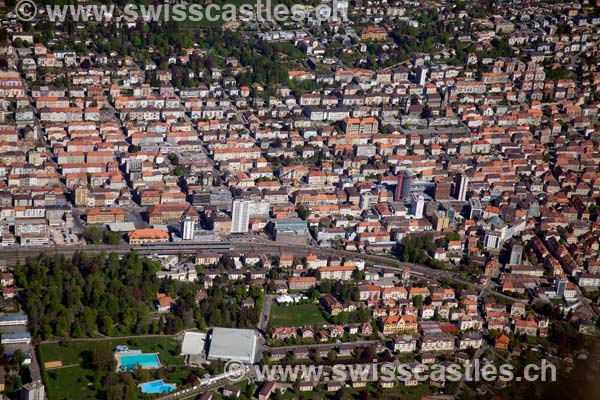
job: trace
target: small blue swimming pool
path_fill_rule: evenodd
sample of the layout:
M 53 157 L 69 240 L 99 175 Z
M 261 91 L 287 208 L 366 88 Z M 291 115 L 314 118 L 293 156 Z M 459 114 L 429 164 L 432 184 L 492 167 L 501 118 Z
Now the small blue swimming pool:
M 138 385 L 142 393 L 148 394 L 167 393 L 171 392 L 171 391 L 175 390 L 176 385 L 172 384 L 166 383 L 162 380 L 157 380 L 143 383 Z
M 157 368 L 161 366 L 157 353 L 147 353 L 145 354 L 141 353 L 139 354 L 119 354 L 118 357 L 120 362 L 119 367 L 120 370 L 132 370 L 138 365 L 142 368 Z

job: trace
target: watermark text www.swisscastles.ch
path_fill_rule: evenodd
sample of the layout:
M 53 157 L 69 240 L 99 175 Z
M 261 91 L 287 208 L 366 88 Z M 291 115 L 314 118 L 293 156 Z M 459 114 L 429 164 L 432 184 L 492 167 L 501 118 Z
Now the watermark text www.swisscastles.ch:
M 132 21 L 140 20 L 158 22 L 166 22 L 170 21 L 181 22 L 185 21 L 196 22 L 204 21 L 211 22 L 285 22 L 289 21 L 300 22 L 311 18 L 320 22 L 337 21 L 347 21 L 347 2 L 335 0 L 329 3 L 323 3 L 314 7 L 301 4 L 294 4 L 290 6 L 283 4 L 273 4 L 273 0 L 256 0 L 252 2 L 237 5 L 230 3 L 219 4 L 213 3 L 204 5 L 195 3 L 161 4 L 128 4 L 121 6 L 110 4 L 38 5 L 34 0 L 20 0 L 15 7 L 15 14 L 18 20 L 31 21 L 39 17 L 43 16 L 52 22 L 61 23 L 67 20 L 72 20 L 76 22 L 107 22 L 122 19 Z

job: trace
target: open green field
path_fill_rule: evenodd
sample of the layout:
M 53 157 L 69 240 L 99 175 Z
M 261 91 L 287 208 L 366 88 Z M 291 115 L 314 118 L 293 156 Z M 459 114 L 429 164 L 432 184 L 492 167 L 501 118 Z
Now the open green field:
M 119 345 L 127 345 L 131 349 L 138 349 L 145 353 L 159 353 L 159 359 L 168 372 L 164 377 L 166 381 L 182 384 L 190 372 L 184 368 L 184 358 L 179 355 L 179 341 L 169 337 L 153 337 L 149 336 L 129 339 L 122 339 L 114 338 L 102 340 L 64 341 L 53 343 L 43 343 L 38 346 L 38 352 L 49 399 L 97 399 L 97 393 L 92 386 L 97 383 L 98 376 L 97 371 L 86 368 L 82 365 L 82 353 L 90 349 L 93 344 L 101 341 L 108 344 L 113 348 Z M 44 370 L 44 363 L 49 361 L 61 361 L 63 366 L 58 368 Z
M 126 345 L 131 349 L 138 349 L 145 353 L 159 353 L 159 357 L 162 364 L 166 366 L 180 366 L 184 364 L 183 356 L 179 356 L 178 347 L 180 342 L 173 338 L 167 337 L 154 337 L 150 336 L 130 339 L 113 339 L 101 340 L 102 342 L 107 343 L 113 348 L 119 345 Z M 40 361 L 42 368 L 45 362 L 52 361 L 61 361 L 63 366 L 81 363 L 81 353 L 89 349 L 91 343 L 99 341 L 100 340 L 72 341 L 67 341 L 55 343 L 43 343 L 39 345 Z
M 307 325 L 320 326 L 327 323 L 316 304 L 306 304 L 286 306 L 281 306 L 274 304 L 271 311 L 271 324 L 273 327 L 288 326 L 298 326 Z

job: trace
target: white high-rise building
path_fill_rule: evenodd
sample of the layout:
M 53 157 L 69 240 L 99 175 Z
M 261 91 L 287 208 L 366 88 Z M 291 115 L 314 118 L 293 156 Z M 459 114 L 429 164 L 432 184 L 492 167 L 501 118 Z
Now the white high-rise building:
M 45 387 L 41 381 L 33 381 L 35 382 L 28 383 L 23 386 L 21 390 L 21 400 L 45 400 Z
M 411 211 L 413 215 L 414 215 L 416 219 L 420 219 L 424 217 L 423 216 L 425 201 L 424 197 L 420 194 L 414 193 L 411 196 Z
M 247 200 L 237 199 L 233 201 L 232 210 L 232 216 L 231 233 L 247 233 L 249 230 L 250 208 L 254 205 L 252 200 Z
M 416 80 L 418 85 L 423 86 L 425 85 L 427 77 L 428 69 L 424 67 L 418 67 L 417 69 L 416 76 Z
M 515 245 L 517 244 L 513 245 L 511 250 L 510 257 L 509 265 L 518 265 L 522 263 L 523 247 L 520 245 Z
M 185 240 L 193 240 L 194 238 L 195 226 L 195 222 L 194 218 L 190 216 L 185 216 L 181 221 L 181 225 L 182 239 Z
M 466 175 L 461 173 L 457 175 L 455 185 L 455 196 L 458 201 L 466 201 L 469 179 Z

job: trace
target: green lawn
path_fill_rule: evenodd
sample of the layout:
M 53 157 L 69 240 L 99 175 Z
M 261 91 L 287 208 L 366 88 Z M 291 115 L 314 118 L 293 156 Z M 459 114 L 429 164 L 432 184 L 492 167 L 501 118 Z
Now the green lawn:
M 281 306 L 274 304 L 271 311 L 271 323 L 272 327 L 289 326 L 298 326 L 307 325 L 320 326 L 327 323 L 316 304 L 306 304 L 286 306 Z
M 97 377 L 96 371 L 84 368 L 81 364 L 82 360 L 81 356 L 82 352 L 89 350 L 91 345 L 98 341 L 92 340 L 83 341 L 64 341 L 57 343 L 43 343 L 38 346 L 40 365 L 43 369 L 45 361 L 61 361 L 64 367 L 42 371 L 49 399 L 96 399 L 98 395 L 93 386 Z M 113 348 L 119 345 L 127 345 L 131 349 L 139 349 L 146 353 L 159 353 L 159 358 L 163 366 L 167 367 L 164 377 L 166 381 L 180 384 L 184 383 L 189 371 L 184 365 L 184 359 L 179 354 L 179 341 L 168 337 L 141 337 L 132 339 L 123 339 L 113 338 L 101 341 L 109 344 Z
M 43 372 L 43 378 L 46 385 L 47 394 L 49 399 L 93 399 L 97 398 L 97 392 L 90 386 L 94 380 L 94 376 L 89 370 L 85 370 L 77 366 L 73 367 L 56 369 Z
M 131 349 L 138 349 L 145 353 L 159 353 L 159 357 L 162 364 L 166 366 L 180 366 L 184 364 L 183 357 L 179 356 L 178 347 L 180 342 L 175 339 L 167 337 L 142 337 L 131 339 L 119 339 L 101 340 L 108 343 L 113 349 L 118 345 L 127 345 Z M 93 339 L 88 341 L 67 341 L 56 343 L 44 343 L 39 346 L 40 363 L 42 367 L 46 361 L 61 361 L 63 365 L 79 364 L 81 360 L 80 354 L 84 351 L 89 349 L 91 343 L 95 342 Z

